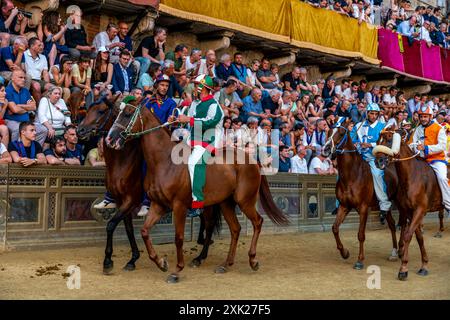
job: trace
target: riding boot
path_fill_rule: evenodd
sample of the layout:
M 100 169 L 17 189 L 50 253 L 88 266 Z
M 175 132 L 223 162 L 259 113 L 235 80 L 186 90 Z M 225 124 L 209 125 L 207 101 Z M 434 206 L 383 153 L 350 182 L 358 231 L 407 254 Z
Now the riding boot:
M 195 209 L 189 209 L 188 212 L 187 217 L 190 218 L 199 217 L 203 211 L 203 209 L 201 208 L 197 208 Z
M 385 224 L 385 220 L 388 213 L 388 211 L 382 210 L 380 210 L 380 215 L 379 213 L 380 218 L 380 222 L 383 226 Z

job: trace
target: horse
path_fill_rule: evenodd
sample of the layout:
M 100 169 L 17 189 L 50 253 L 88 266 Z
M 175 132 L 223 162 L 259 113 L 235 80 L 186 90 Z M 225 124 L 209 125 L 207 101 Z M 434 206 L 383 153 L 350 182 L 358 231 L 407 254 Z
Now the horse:
M 106 187 L 114 197 L 119 208 L 117 214 L 107 223 L 107 241 L 103 266 L 103 273 L 108 274 L 112 272 L 114 263 L 112 259 L 113 247 L 113 234 L 118 224 L 123 220 L 132 251 L 132 258 L 123 269 L 129 271 L 135 270 L 135 262 L 139 259 L 140 255 L 135 239 L 132 221 L 132 215 L 141 204 L 142 176 L 142 164 L 143 156 L 139 142 L 135 140 L 127 144 L 123 150 L 116 150 L 105 147 L 104 154 L 106 165 Z M 105 97 L 95 102 L 88 110 L 86 116 L 77 128 L 77 133 L 80 139 L 89 140 L 95 135 L 108 132 L 119 112 L 119 107 L 114 104 L 117 97 L 111 102 Z M 207 257 L 209 245 L 212 243 L 211 238 L 214 231 L 219 232 L 221 223 L 220 209 L 216 207 L 211 208 L 205 208 L 205 212 L 201 216 L 201 227 L 198 238 L 198 242 L 203 245 L 201 253 L 192 262 L 192 266 L 199 266 Z M 206 228 L 206 241 L 202 234 Z
M 165 257 L 159 257 L 153 246 L 149 235 L 151 229 L 163 215 L 165 206 L 173 209 L 175 232 L 175 242 L 177 253 L 177 264 L 175 269 L 167 278 L 167 283 L 175 283 L 179 281 L 181 272 L 184 268 L 183 248 L 186 213 L 192 202 L 190 177 L 187 166 L 187 161 L 178 163 L 178 159 L 171 154 L 180 152 L 185 155 L 190 151 L 190 147 L 183 143 L 176 144 L 171 138 L 170 132 L 163 129 L 168 123 L 162 125 L 153 112 L 139 104 L 133 102 L 123 106 L 121 111 L 110 130 L 106 139 L 106 144 L 119 150 L 124 147 L 130 138 L 140 137 L 141 146 L 148 169 L 144 184 L 151 202 L 151 206 L 145 222 L 141 232 L 150 260 L 154 262 L 161 271 L 167 271 L 169 267 Z M 241 227 L 234 212 L 237 204 L 253 225 L 253 236 L 248 254 L 250 267 L 255 271 L 259 269 L 259 263 L 256 257 L 256 246 L 263 222 L 263 217 L 256 211 L 256 205 L 258 194 L 263 208 L 270 219 L 276 224 L 285 225 L 290 221 L 276 206 L 271 195 L 266 176 L 261 176 L 259 164 L 250 162 L 251 156 L 243 150 L 231 149 L 220 150 L 213 159 L 215 163 L 207 165 L 206 184 L 204 189 L 205 199 L 205 206 L 219 204 L 225 219 L 230 228 L 231 240 L 229 251 L 225 262 L 218 266 L 215 271 L 219 273 L 227 272 L 227 268 L 233 266 Z M 228 156 L 233 156 L 233 163 L 227 163 L 222 151 L 226 152 Z M 238 152 L 241 159 L 245 160 L 244 164 L 237 164 Z
M 398 177 L 398 192 L 402 195 L 397 198 L 398 203 L 407 210 L 400 211 L 401 219 L 405 222 L 401 224 L 401 232 L 399 244 L 399 255 L 401 258 L 401 266 L 398 275 L 398 280 L 407 280 L 408 274 L 408 268 L 409 246 L 414 233 L 420 248 L 422 264 L 421 267 L 417 273 L 422 276 L 428 275 L 428 258 L 425 247 L 422 233 L 419 227 L 423 220 L 427 212 L 443 210 L 442 197 L 435 173 L 428 163 L 422 158 L 418 157 L 418 153 L 414 154 L 407 144 L 403 141 L 398 133 L 388 128 L 382 131 L 376 147 L 372 151 L 377 158 L 376 164 L 380 169 L 384 169 L 388 164 L 393 163 Z
M 332 229 L 338 249 L 343 259 L 348 259 L 350 255 L 348 249 L 344 248 L 339 236 L 339 227 L 344 221 L 347 215 L 352 209 L 356 209 L 359 215 L 359 228 L 358 232 L 359 248 L 358 261 L 353 265 L 354 269 L 361 270 L 364 266 L 363 262 L 365 258 L 364 251 L 365 232 L 368 215 L 370 208 L 378 208 L 378 201 L 375 194 L 372 176 L 369 165 L 358 153 L 351 139 L 348 127 L 352 120 L 347 119 L 343 124 L 335 126 L 329 133 L 328 139 L 322 151 L 322 155 L 337 160 L 337 167 L 339 174 L 338 180 L 336 186 L 336 196 L 339 201 L 339 205 L 334 223 Z M 392 236 L 393 250 L 388 260 L 393 261 L 397 260 L 397 246 L 395 222 L 389 209 L 386 219 Z M 385 177 L 388 187 L 388 195 L 390 199 L 394 196 L 396 181 L 396 176 L 390 171 L 386 171 Z

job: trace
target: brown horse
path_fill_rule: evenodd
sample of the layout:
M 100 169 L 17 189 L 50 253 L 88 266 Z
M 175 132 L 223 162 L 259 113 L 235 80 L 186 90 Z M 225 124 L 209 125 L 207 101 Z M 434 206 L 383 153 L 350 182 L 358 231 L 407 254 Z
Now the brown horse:
M 348 119 L 343 123 L 330 130 L 328 140 L 323 149 L 322 154 L 327 157 L 330 156 L 337 159 L 337 167 L 339 174 L 338 180 L 336 186 L 336 196 L 339 201 L 339 205 L 334 223 L 332 229 L 336 241 L 337 247 L 343 259 L 348 259 L 350 254 L 348 250 L 344 248 L 339 236 L 339 227 L 344 221 L 347 215 L 352 209 L 356 209 L 359 215 L 359 229 L 358 233 L 359 247 L 358 261 L 354 265 L 354 269 L 361 270 L 364 266 L 363 262 L 365 257 L 364 252 L 365 231 L 368 214 L 370 208 L 378 209 L 378 202 L 375 194 L 372 176 L 370 168 L 367 162 L 362 159 L 352 142 L 348 127 L 352 120 Z M 392 237 L 393 249 L 389 260 L 394 262 L 397 258 L 397 246 L 395 222 L 390 210 L 386 217 Z M 396 184 L 396 177 L 392 173 L 386 172 L 385 179 L 387 181 L 389 197 L 390 199 L 394 196 L 395 188 L 391 188 Z
M 398 204 L 402 206 L 405 210 L 400 211 L 401 228 L 401 232 L 399 244 L 399 252 L 402 262 L 398 275 L 398 280 L 406 280 L 408 276 L 408 268 L 409 246 L 414 232 L 420 248 L 422 260 L 422 265 L 418 272 L 419 275 L 425 276 L 429 273 L 427 267 L 428 261 L 428 257 L 426 252 L 422 233 L 419 227 L 423 219 L 427 212 L 443 210 L 442 197 L 435 173 L 431 167 L 422 159 L 416 156 L 408 146 L 401 138 L 399 134 L 387 128 L 381 134 L 378 142 L 378 146 L 374 148 L 374 153 L 377 157 L 376 163 L 379 168 L 384 169 L 388 163 L 394 163 L 398 178 L 398 192 L 402 195 L 397 198 Z
M 121 111 L 109 133 L 106 141 L 108 145 L 119 149 L 123 148 L 127 139 L 135 133 L 142 134 L 140 142 L 148 168 L 144 183 L 146 189 L 151 200 L 151 206 L 141 233 L 151 260 L 163 271 L 169 270 L 167 260 L 158 256 L 149 237 L 149 231 L 162 216 L 166 207 L 173 208 L 175 231 L 175 242 L 177 250 L 177 261 L 176 270 L 166 279 L 170 283 L 178 282 L 180 273 L 184 267 L 183 247 L 186 213 L 192 202 L 190 178 L 186 162 L 176 163 L 179 159 L 172 155 L 179 152 L 185 155 L 191 150 L 186 144 L 174 144 L 168 131 L 161 129 L 160 122 L 153 113 L 141 105 L 137 107 L 135 103 L 126 105 Z M 228 150 L 234 158 L 233 163 L 227 163 L 223 155 L 216 155 L 214 164 L 208 164 L 207 169 L 205 191 L 205 206 L 219 204 L 231 232 L 231 243 L 226 261 L 215 270 L 219 272 L 225 272 L 229 266 L 233 265 L 240 231 L 240 225 L 234 212 L 237 204 L 252 223 L 254 231 L 249 252 L 249 263 L 252 269 L 256 271 L 259 267 L 259 263 L 256 258 L 256 248 L 263 221 L 263 219 L 256 209 L 256 202 L 259 194 L 261 203 L 265 211 L 273 222 L 279 224 L 288 224 L 288 219 L 276 206 L 272 199 L 266 177 L 261 175 L 259 165 L 251 163 L 249 154 L 242 151 L 241 155 L 245 161 L 245 165 L 236 162 L 238 150 Z
M 111 272 L 113 268 L 113 262 L 111 258 L 113 251 L 113 234 L 118 224 L 123 220 L 132 251 L 132 258 L 123 269 L 130 271 L 135 269 L 135 263 L 140 256 L 133 230 L 132 215 L 141 204 L 142 176 L 142 163 L 143 157 L 140 144 L 138 140 L 134 140 L 126 144 L 123 150 L 116 150 L 106 147 L 104 152 L 106 165 L 106 188 L 113 196 L 118 206 L 118 213 L 107 223 L 107 242 L 103 267 L 104 273 L 107 274 Z M 90 107 L 85 117 L 78 127 L 77 133 L 81 140 L 88 140 L 95 135 L 107 133 L 111 127 L 119 112 L 119 107 L 105 98 L 97 101 Z M 216 207 L 207 207 L 201 217 L 202 228 L 199 233 L 199 243 L 203 244 L 203 248 L 199 256 L 193 260 L 193 266 L 199 266 L 202 260 L 207 258 L 208 250 L 213 232 L 220 229 L 220 210 Z M 203 236 L 203 232 L 206 228 L 206 242 Z
M 140 255 L 135 239 L 132 221 L 132 213 L 141 205 L 142 188 L 141 173 L 143 156 L 138 141 L 133 141 L 123 149 L 118 151 L 106 147 L 104 151 L 105 162 L 107 167 L 106 174 L 106 185 L 107 189 L 113 196 L 117 203 L 118 211 L 107 224 L 107 241 L 103 266 L 103 271 L 106 275 L 111 272 L 113 268 L 113 260 L 111 259 L 113 251 L 113 234 L 118 224 L 123 220 L 132 251 L 132 258 L 123 269 L 130 271 L 135 269 L 135 262 L 139 259 Z M 118 113 L 118 108 L 115 108 L 114 103 L 104 99 L 91 107 L 83 120 L 77 128 L 77 133 L 81 140 L 89 139 L 94 135 L 105 133 L 110 129 Z M 116 178 L 121 176 L 121 180 Z

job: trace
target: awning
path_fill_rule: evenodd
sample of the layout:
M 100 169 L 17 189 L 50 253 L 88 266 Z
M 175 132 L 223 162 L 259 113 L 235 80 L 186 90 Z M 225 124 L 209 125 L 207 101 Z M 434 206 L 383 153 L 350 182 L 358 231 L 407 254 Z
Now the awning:
M 128 0 L 128 2 L 133 3 L 131 4 L 146 6 L 151 6 L 155 8 L 157 8 L 159 4 L 160 1 L 158 0 Z

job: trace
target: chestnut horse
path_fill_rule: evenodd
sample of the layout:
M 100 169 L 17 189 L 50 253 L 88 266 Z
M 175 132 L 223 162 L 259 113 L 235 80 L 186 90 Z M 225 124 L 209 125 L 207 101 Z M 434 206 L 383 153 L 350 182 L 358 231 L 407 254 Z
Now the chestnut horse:
M 380 169 L 384 169 L 389 163 L 393 163 L 398 176 L 398 191 L 401 196 L 397 197 L 398 204 L 407 210 L 400 211 L 401 228 L 401 232 L 399 244 L 399 255 L 402 261 L 398 276 L 398 280 L 406 280 L 408 276 L 408 268 L 409 246 L 414 233 L 420 248 L 422 261 L 422 265 L 418 272 L 419 275 L 425 276 L 429 273 L 427 267 L 428 261 L 428 257 L 426 252 L 422 233 L 419 227 L 426 213 L 443 210 L 442 197 L 435 173 L 428 163 L 412 151 L 407 144 L 403 141 L 398 133 L 387 128 L 381 133 L 377 146 L 373 151 L 377 158 L 376 164 Z
M 176 155 L 182 154 L 187 155 L 190 151 L 190 147 L 186 144 L 173 142 L 168 131 L 163 129 L 160 122 L 153 113 L 143 106 L 132 103 L 124 106 L 108 134 L 106 141 L 108 145 L 121 150 L 126 143 L 127 138 L 141 136 L 140 142 L 148 168 L 144 183 L 145 188 L 151 200 L 151 206 L 141 233 L 151 260 L 163 271 L 168 271 L 168 264 L 166 258 L 159 257 L 152 244 L 149 234 L 150 230 L 163 215 L 166 207 L 173 208 L 175 230 L 175 241 L 177 252 L 177 261 L 176 270 L 166 279 L 170 283 L 179 282 L 179 274 L 184 268 L 183 246 L 186 214 L 192 202 L 190 177 L 187 166 L 187 157 L 181 163 Z M 213 158 L 215 163 L 207 166 L 205 192 L 205 205 L 210 206 L 218 203 L 231 231 L 231 243 L 226 261 L 217 268 L 215 272 L 226 272 L 228 267 L 234 264 L 240 228 L 235 212 L 237 204 L 252 223 L 254 231 L 249 252 L 249 263 L 251 268 L 256 271 L 259 267 L 259 263 L 256 258 L 256 248 L 263 221 L 263 219 L 256 209 L 258 194 L 263 208 L 273 222 L 280 225 L 288 223 L 288 219 L 276 206 L 271 196 L 266 176 L 261 176 L 259 165 L 255 163 L 250 163 L 250 155 L 241 150 L 240 159 L 245 159 L 245 164 L 238 164 L 236 160 L 239 151 L 235 149 L 224 150 L 234 155 L 232 163 L 226 162 L 230 155 L 217 155 Z
M 119 151 L 104 147 L 104 155 L 106 166 L 106 185 L 107 189 L 113 196 L 116 201 L 118 209 L 117 213 L 107 222 L 107 241 L 103 266 L 103 272 L 108 275 L 113 269 L 113 260 L 111 259 L 113 251 L 113 234 L 118 224 L 123 220 L 132 251 L 132 257 L 123 269 L 130 271 L 135 269 L 135 262 L 139 259 L 140 255 L 135 239 L 132 221 L 132 213 L 141 205 L 142 187 L 141 175 L 143 155 L 138 141 L 133 141 L 125 148 Z M 118 113 L 118 108 L 115 108 L 114 102 L 109 101 L 105 98 L 91 106 L 82 122 L 78 125 L 77 133 L 81 140 L 87 140 L 96 135 L 107 132 L 112 125 Z
M 105 147 L 104 154 L 106 165 L 106 182 L 107 190 L 112 194 L 118 205 L 118 213 L 107 223 L 107 241 L 103 266 L 104 273 L 107 274 L 111 272 L 113 268 L 113 262 L 111 258 L 113 251 L 113 234 L 118 224 L 123 220 L 132 251 L 132 258 L 123 269 L 130 271 L 135 269 L 135 263 L 139 258 L 140 254 L 136 242 L 133 230 L 132 215 L 141 204 L 142 186 L 142 163 L 143 157 L 140 144 L 138 140 L 133 140 L 125 146 L 124 150 L 116 150 Z M 119 112 L 119 108 L 105 98 L 95 102 L 90 107 L 85 117 L 78 127 L 76 132 L 81 140 L 88 140 L 95 135 L 107 133 L 111 127 Z M 199 233 L 199 242 L 204 245 L 200 255 L 193 260 L 193 265 L 198 266 L 207 256 L 208 250 L 214 230 L 219 231 L 221 222 L 220 219 L 220 211 L 218 207 L 206 208 L 201 217 L 201 221 L 202 227 Z M 203 230 L 206 229 L 207 242 L 203 237 Z
M 335 126 L 329 133 L 329 137 L 323 149 L 322 154 L 326 157 L 330 156 L 337 159 L 337 167 L 339 174 L 338 180 L 336 186 L 336 196 L 339 201 L 339 205 L 334 223 L 332 229 L 336 241 L 337 247 L 343 259 L 348 259 L 350 254 L 348 250 L 344 248 L 339 236 L 339 227 L 344 221 L 347 215 L 352 209 L 356 209 L 359 215 L 359 229 L 358 233 L 359 247 L 358 261 L 354 265 L 354 269 L 361 270 L 364 266 L 363 262 L 365 257 L 364 252 L 365 231 L 369 210 L 371 208 L 378 208 L 378 201 L 375 194 L 372 176 L 370 168 L 368 164 L 357 151 L 351 139 L 348 127 L 352 120 L 348 119 L 343 123 Z M 394 262 L 397 258 L 397 246 L 395 222 L 390 210 L 386 217 L 392 237 L 393 249 L 389 260 Z M 386 172 L 385 179 L 388 183 L 388 194 L 390 199 L 394 196 L 395 188 L 391 187 L 396 185 L 396 176 L 390 172 Z

